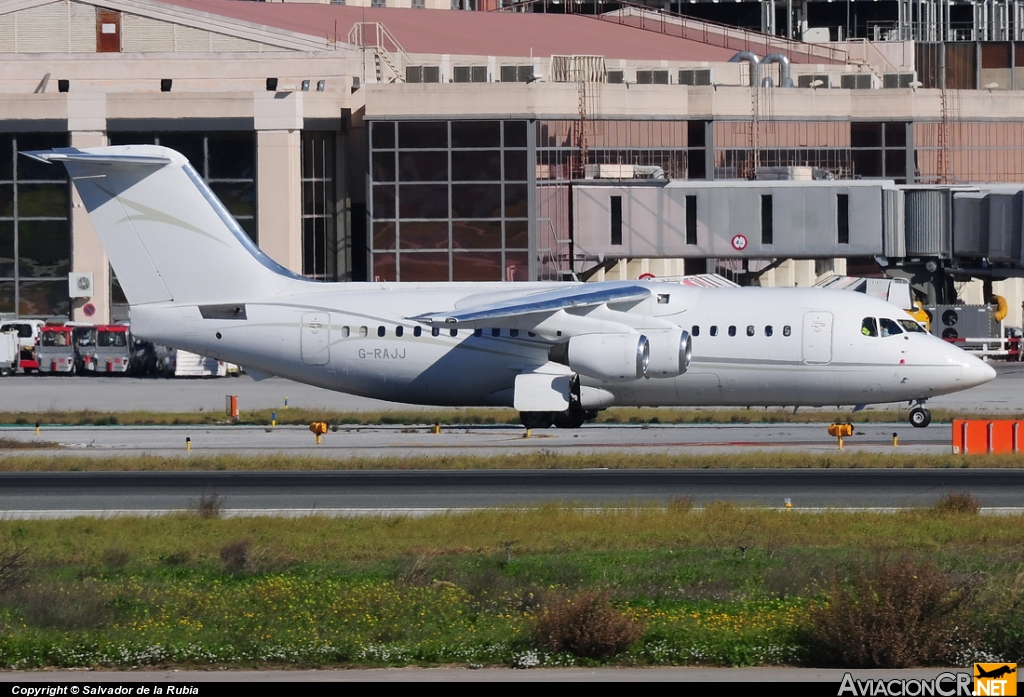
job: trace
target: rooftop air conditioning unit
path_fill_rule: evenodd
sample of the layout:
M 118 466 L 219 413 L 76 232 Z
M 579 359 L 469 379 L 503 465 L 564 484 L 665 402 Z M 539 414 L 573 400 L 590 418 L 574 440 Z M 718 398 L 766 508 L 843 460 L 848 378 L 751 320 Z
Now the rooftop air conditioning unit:
M 90 298 L 94 296 L 94 277 L 92 272 L 87 273 L 69 273 L 68 277 L 69 283 L 69 296 L 72 298 Z
M 636 77 L 638 84 L 661 84 L 665 85 L 669 84 L 669 72 L 666 70 L 637 70 Z
M 708 86 L 712 85 L 712 70 L 709 68 L 701 68 L 699 69 L 680 69 L 678 72 L 678 84 L 689 86 Z
M 797 76 L 797 86 L 800 88 L 818 88 L 827 89 L 831 87 L 831 74 L 808 74 Z
M 887 89 L 904 88 L 911 88 L 917 80 L 917 72 L 902 72 L 900 73 L 885 73 L 882 77 L 882 87 Z
M 878 89 L 876 76 L 872 73 L 857 73 L 855 74 L 843 74 L 841 77 L 841 89 Z

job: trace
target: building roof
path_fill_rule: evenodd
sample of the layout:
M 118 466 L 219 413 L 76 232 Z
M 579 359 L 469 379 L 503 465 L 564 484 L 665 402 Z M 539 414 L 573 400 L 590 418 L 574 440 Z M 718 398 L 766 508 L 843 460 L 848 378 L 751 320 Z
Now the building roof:
M 579 15 L 448 11 L 419 9 L 369 8 L 316 4 L 250 2 L 235 0 L 159 0 L 170 5 L 343 43 L 347 42 L 350 29 L 359 22 L 378 22 L 384 25 L 408 53 L 506 56 L 531 56 L 547 58 L 553 55 L 602 55 L 607 59 L 657 60 L 725 62 L 737 51 Z

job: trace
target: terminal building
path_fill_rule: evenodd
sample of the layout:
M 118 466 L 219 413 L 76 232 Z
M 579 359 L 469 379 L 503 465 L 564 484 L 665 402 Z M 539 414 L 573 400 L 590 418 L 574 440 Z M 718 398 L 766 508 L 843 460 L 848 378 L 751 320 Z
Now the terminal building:
M 415 0 L 406 6 L 259 3 L 226 0 L 0 0 L 0 314 L 99 322 L 124 317 L 124 300 L 84 210 L 63 170 L 18 156 L 20 150 L 139 143 L 163 144 L 185 154 L 253 240 L 277 262 L 306 276 L 331 281 L 593 280 L 717 271 L 745 284 L 810 285 L 831 273 L 903 276 L 931 303 L 982 302 L 994 291 L 1009 300 L 1008 324 L 1021 325 L 1021 204 L 1024 194 L 1024 46 L 1012 32 L 995 39 L 885 35 L 884 39 L 812 43 L 789 38 L 775 25 L 764 32 L 719 25 L 667 11 L 624 5 L 601 15 L 508 11 L 461 12 Z

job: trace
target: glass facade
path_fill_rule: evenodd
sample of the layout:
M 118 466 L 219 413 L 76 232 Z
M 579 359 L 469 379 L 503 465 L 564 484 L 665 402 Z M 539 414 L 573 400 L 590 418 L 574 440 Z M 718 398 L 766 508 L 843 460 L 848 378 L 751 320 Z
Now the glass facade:
M 531 279 L 529 224 L 532 194 L 526 121 L 440 121 L 432 122 L 371 122 L 370 169 L 370 280 L 381 281 L 519 281 Z
M 111 145 L 154 144 L 171 148 L 184 155 L 254 242 L 258 244 L 258 235 L 256 211 L 256 152 L 254 132 L 226 132 L 182 132 L 155 133 L 149 132 L 112 132 L 107 135 Z
M 339 257 L 337 214 L 337 196 L 335 180 L 336 145 L 334 132 L 303 131 L 302 139 L 302 273 L 313 278 L 330 281 L 338 280 Z
M 70 186 L 64 167 L 44 164 L 19 155 L 19 151 L 68 147 L 67 133 L 20 134 L 0 134 L 0 313 L 28 317 L 45 317 L 68 314 L 70 307 L 67 275 L 71 269 Z

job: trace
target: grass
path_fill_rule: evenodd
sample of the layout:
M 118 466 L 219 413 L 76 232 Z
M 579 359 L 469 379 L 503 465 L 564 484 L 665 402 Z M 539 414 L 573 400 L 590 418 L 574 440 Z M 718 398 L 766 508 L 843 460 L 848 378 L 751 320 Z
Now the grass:
M 78 519 L 70 521 L 0 521 L 0 540 L 27 547 L 30 559 L 47 564 L 101 565 L 110 550 L 129 550 L 134 563 L 152 564 L 176 554 L 198 565 L 220 564 L 220 551 L 237 540 L 246 540 L 251 548 L 265 548 L 264 558 L 283 563 L 376 562 L 403 557 L 428 559 L 433 566 L 471 553 L 506 557 L 504 542 L 511 542 L 509 556 L 515 560 L 525 555 L 586 552 L 593 553 L 702 548 L 743 556 L 742 548 L 762 550 L 766 556 L 789 547 L 878 549 L 887 548 L 943 553 L 961 549 L 977 551 L 979 539 L 987 550 L 1016 555 L 1024 541 L 1022 516 L 979 516 L 944 513 L 930 509 L 910 510 L 893 514 L 830 512 L 817 514 L 741 508 L 716 503 L 698 510 L 680 506 L 604 510 L 556 506 L 461 513 L 414 518 L 203 518 L 196 514 L 148 518 Z M 646 571 L 641 559 L 616 572 L 642 576 Z M 611 562 L 596 572 L 608 575 Z
M 84 456 L 65 452 L 41 455 L 11 451 L 4 453 L 0 443 L 0 472 L 88 471 L 270 471 L 399 470 L 482 470 L 486 469 L 573 470 L 601 468 L 621 470 L 638 469 L 751 469 L 762 468 L 785 469 L 881 469 L 920 468 L 956 469 L 971 468 L 1019 468 L 1023 463 L 1017 454 L 944 455 L 859 453 L 850 450 L 828 454 L 773 452 L 750 452 L 702 455 L 638 454 L 623 453 L 563 454 L 548 450 L 532 451 L 496 456 L 456 455 L 400 457 L 327 457 L 308 455 L 277 454 L 258 456 L 224 454 L 208 455 L 194 452 L 177 456 L 138 455 L 126 456 Z
M 806 409 L 793 413 L 792 409 L 770 408 L 629 408 L 619 407 L 602 411 L 594 422 L 614 424 L 657 424 L 790 423 L 829 423 L 837 421 L 857 423 L 886 423 L 907 421 L 908 409 L 872 409 L 854 413 L 848 410 Z M 350 412 L 294 408 L 276 410 L 277 423 L 281 425 L 305 425 L 317 421 L 325 421 L 333 425 L 431 425 L 496 424 L 519 425 L 518 412 L 504 408 L 449 408 L 409 410 Z M 39 422 L 45 425 L 207 425 L 237 423 L 243 425 L 270 425 L 271 410 L 241 411 L 239 421 L 233 421 L 220 411 L 181 412 L 130 411 L 113 413 L 88 410 L 82 411 L 0 412 L 0 425 L 30 425 Z M 935 408 L 932 412 L 934 423 L 949 423 L 955 418 L 992 419 L 992 412 L 967 413 Z M 999 418 L 1024 418 L 1024 413 L 998 414 Z
M 758 665 L 801 662 L 808 655 L 799 638 L 815 607 L 829 605 L 829 578 L 867 567 L 871 559 L 897 552 L 952 577 L 985 579 L 991 588 L 1008 589 L 1019 568 L 1024 529 L 1021 518 L 975 516 L 937 508 L 889 514 L 831 513 L 819 514 L 739 509 L 721 503 L 697 510 L 680 503 L 668 507 L 597 511 L 554 506 L 538 510 L 503 510 L 413 518 L 217 519 L 192 514 L 160 518 L 78 519 L 67 521 L 0 521 L 0 546 L 17 552 L 19 581 L 0 590 L 0 665 L 13 667 L 179 665 L 331 665 L 486 664 L 528 667 L 539 665 L 662 664 Z M 537 639 L 540 619 L 587 598 L 600 598 L 598 623 L 644 628 L 638 639 L 631 633 L 607 655 L 578 644 Z M 996 655 L 981 637 L 967 658 Z M 567 618 L 575 636 L 591 632 L 578 616 Z

